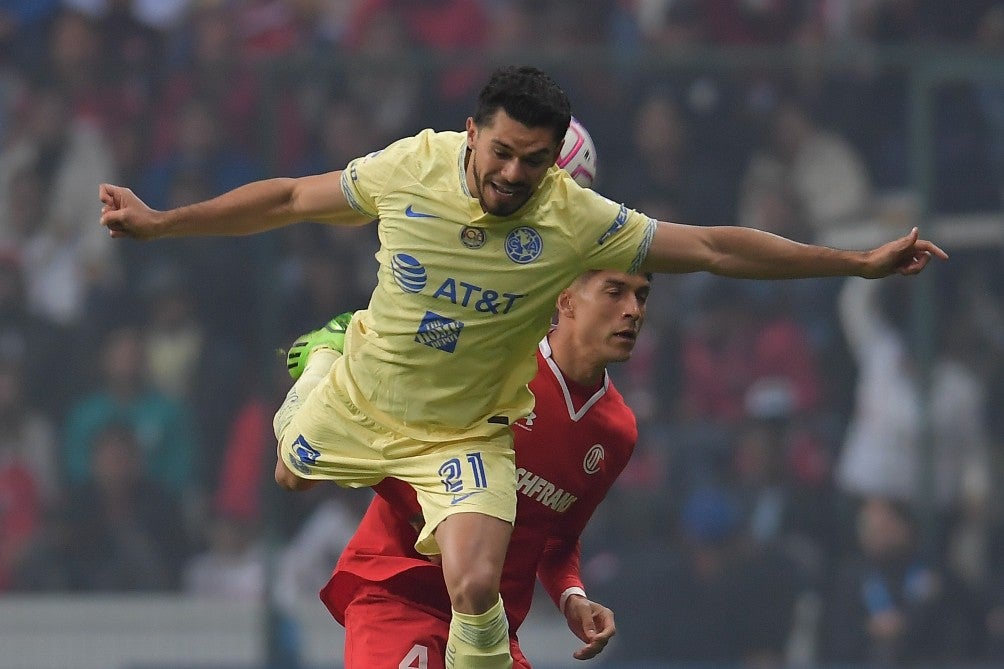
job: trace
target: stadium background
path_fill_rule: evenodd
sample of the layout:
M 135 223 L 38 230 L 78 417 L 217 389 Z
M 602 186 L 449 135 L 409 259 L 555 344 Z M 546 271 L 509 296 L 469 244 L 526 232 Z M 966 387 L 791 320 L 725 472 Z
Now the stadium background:
M 914 280 L 883 282 L 863 323 L 889 323 L 873 346 L 849 346 L 854 291 L 842 280 L 747 284 L 697 276 L 656 278 L 647 327 L 633 359 L 613 375 L 640 418 L 637 456 L 584 537 L 583 567 L 592 597 L 615 608 L 621 633 L 596 664 L 611 667 L 999 666 L 1004 659 L 1001 474 L 1004 325 L 1001 260 L 1004 239 L 1004 4 L 987 0 L 341 0 L 0 0 L 0 665 L 2 669 L 340 667 L 340 631 L 315 596 L 367 499 L 366 493 L 328 490 L 292 497 L 269 484 L 272 461 L 271 412 L 285 391 L 287 377 L 275 350 L 337 312 L 363 305 L 373 278 L 374 228 L 339 230 L 303 225 L 253 238 L 110 244 L 98 225 L 97 183 L 126 183 L 155 208 L 195 201 L 255 178 L 326 171 L 423 127 L 460 128 L 487 73 L 498 63 L 535 63 L 565 86 L 600 155 L 597 190 L 659 218 L 701 224 L 733 223 L 771 229 L 800 240 L 862 248 L 918 225 L 953 257 Z M 570 666 L 574 641 L 544 597 L 521 634 L 528 656 L 542 669 Z M 897 580 L 882 579 L 857 530 L 871 527 L 869 546 L 901 535 L 913 531 Z M 888 440 L 847 440 L 852 420 L 890 431 Z

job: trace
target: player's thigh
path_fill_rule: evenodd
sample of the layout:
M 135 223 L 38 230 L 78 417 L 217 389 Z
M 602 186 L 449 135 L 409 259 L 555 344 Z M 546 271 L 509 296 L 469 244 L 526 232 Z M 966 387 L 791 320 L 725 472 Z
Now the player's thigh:
M 377 594 L 359 596 L 345 609 L 345 669 L 445 669 L 444 662 L 446 642 L 449 631 L 449 621 L 412 603 Z
M 420 553 L 431 554 L 441 553 L 433 533 L 445 518 L 460 513 L 476 513 L 511 524 L 516 516 L 515 462 L 511 433 L 507 427 L 491 435 L 445 441 L 418 453 L 388 458 L 388 475 L 407 481 L 415 488 L 425 522 L 416 545 Z
M 359 487 L 374 485 L 385 477 L 381 447 L 392 438 L 387 431 L 359 411 L 338 386 L 338 381 L 328 377 L 310 393 L 282 433 L 279 445 L 279 456 L 290 471 L 300 478 L 332 480 L 344 486 Z

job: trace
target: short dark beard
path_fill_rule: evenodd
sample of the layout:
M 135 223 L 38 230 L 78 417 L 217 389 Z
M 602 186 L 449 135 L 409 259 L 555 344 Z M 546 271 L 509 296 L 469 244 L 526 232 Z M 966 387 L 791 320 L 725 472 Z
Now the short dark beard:
M 482 188 L 480 174 L 476 164 L 476 158 L 473 150 L 471 150 L 469 158 L 471 170 L 474 180 L 476 195 L 482 210 L 487 213 L 493 213 L 488 211 Z
M 501 212 L 497 209 L 493 210 L 488 207 L 484 194 L 482 185 L 483 181 L 480 172 L 477 167 L 475 153 L 472 149 L 470 156 L 472 174 L 474 178 L 475 187 L 477 198 L 482 209 L 486 213 L 500 217 L 505 217 L 513 215 L 526 204 L 526 200 L 512 211 L 505 211 Z

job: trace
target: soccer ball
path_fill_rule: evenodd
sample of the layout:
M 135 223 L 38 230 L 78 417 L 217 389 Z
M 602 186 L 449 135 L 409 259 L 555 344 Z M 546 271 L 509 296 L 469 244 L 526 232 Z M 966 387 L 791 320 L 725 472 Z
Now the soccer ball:
M 557 166 L 567 171 L 580 186 L 590 188 L 596 176 L 597 161 L 595 145 L 589 134 L 581 123 L 573 117 L 567 130 L 559 156 L 556 162 Z

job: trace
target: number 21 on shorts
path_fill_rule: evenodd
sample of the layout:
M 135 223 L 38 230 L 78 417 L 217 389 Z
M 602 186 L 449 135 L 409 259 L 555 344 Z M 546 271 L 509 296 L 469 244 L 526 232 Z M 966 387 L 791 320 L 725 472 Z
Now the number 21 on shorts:
M 451 458 L 441 465 L 438 471 L 446 492 L 453 495 L 453 504 L 487 487 L 486 474 L 481 452 L 466 453 L 466 463 L 459 458 Z M 474 490 L 465 489 L 464 475 L 465 471 L 465 463 L 470 470 Z

